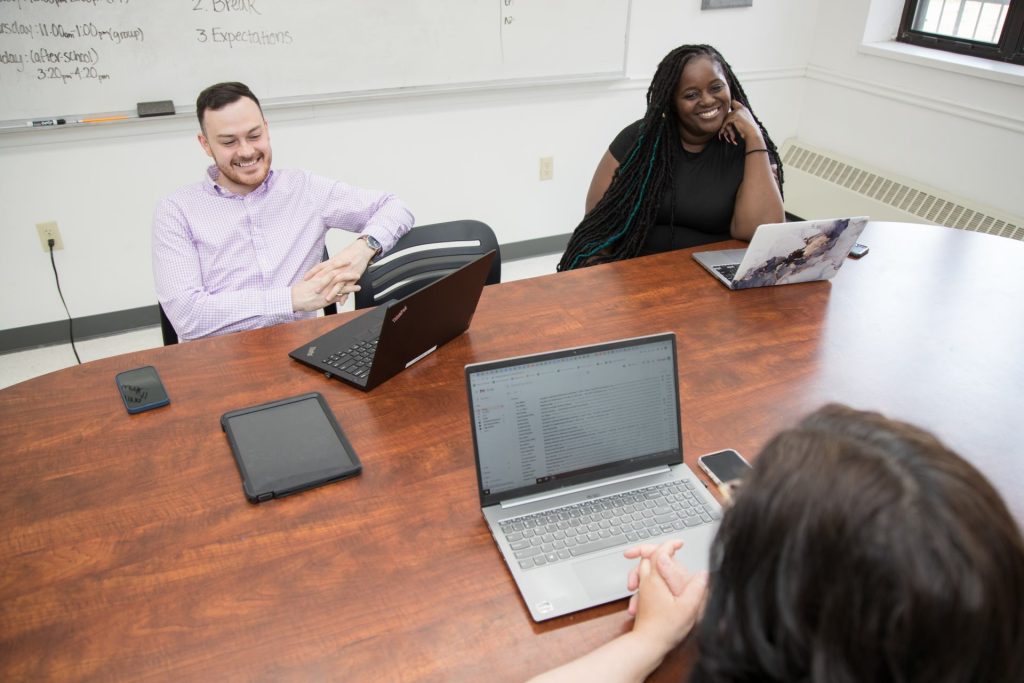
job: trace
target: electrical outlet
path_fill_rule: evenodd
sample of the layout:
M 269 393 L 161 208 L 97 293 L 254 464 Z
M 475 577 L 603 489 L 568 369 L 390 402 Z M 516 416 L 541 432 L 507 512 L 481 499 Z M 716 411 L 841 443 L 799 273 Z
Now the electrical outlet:
M 50 249 L 48 244 L 48 240 L 53 239 L 55 242 L 53 249 L 58 250 L 63 249 L 63 244 L 57 223 L 53 221 L 38 223 L 36 225 L 42 248 L 44 252 L 49 253 Z
M 539 176 L 541 181 L 552 180 L 553 178 L 553 157 L 542 157 L 540 160 L 540 172 Z

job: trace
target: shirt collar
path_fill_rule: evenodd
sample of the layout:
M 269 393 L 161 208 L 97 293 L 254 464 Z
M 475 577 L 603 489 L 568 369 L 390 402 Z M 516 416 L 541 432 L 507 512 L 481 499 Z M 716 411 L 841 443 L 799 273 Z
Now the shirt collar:
M 226 197 L 240 197 L 240 196 L 217 183 L 220 173 L 216 164 L 212 164 L 206 170 L 203 183 L 211 192 L 219 196 Z M 267 192 L 271 187 L 275 173 L 274 169 L 270 169 L 267 176 L 261 185 L 248 194 L 253 195 L 258 195 Z

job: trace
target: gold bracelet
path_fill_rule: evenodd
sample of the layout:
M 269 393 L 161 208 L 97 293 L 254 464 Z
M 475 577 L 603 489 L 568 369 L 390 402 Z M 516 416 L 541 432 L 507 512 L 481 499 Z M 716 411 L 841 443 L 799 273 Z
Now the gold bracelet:
M 762 152 L 768 153 L 768 152 L 767 148 L 757 148 L 759 149 L 750 150 L 745 153 L 745 157 L 753 153 Z

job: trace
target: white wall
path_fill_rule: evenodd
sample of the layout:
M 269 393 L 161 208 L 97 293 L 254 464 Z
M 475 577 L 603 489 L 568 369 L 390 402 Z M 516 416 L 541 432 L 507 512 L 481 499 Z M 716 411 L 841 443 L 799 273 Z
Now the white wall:
M 864 52 L 860 48 L 867 32 L 868 43 L 893 37 L 903 0 L 820 0 L 812 53 L 808 63 L 805 96 L 806 109 L 799 128 L 799 138 L 808 143 L 1017 216 L 1024 216 L 1024 176 L 1020 162 L 1024 155 L 1024 67 L 1006 67 L 1001 74 L 1016 74 L 1003 80 L 953 71 Z
M 276 167 L 303 167 L 361 185 L 392 190 L 410 204 L 420 224 L 471 216 L 492 224 L 503 243 L 571 232 L 579 220 L 592 170 L 614 134 L 642 113 L 647 83 L 658 61 L 671 47 L 688 42 L 714 43 L 732 63 L 761 117 L 778 143 L 798 133 L 803 107 L 803 73 L 811 55 L 817 0 L 757 1 L 753 8 L 701 12 L 697 1 L 633 0 L 626 78 L 613 83 L 540 87 L 356 102 L 328 106 L 268 110 Z M 195 140 L 196 124 L 187 117 L 77 129 L 32 131 L 0 135 L 0 208 L 0 330 L 64 319 L 48 257 L 40 249 L 34 223 L 56 219 L 66 248 L 56 254 L 67 303 L 74 318 L 155 304 L 149 250 L 151 212 L 157 200 L 177 187 L 199 179 L 207 161 Z M 539 157 L 554 156 L 555 179 L 546 183 L 538 180 Z

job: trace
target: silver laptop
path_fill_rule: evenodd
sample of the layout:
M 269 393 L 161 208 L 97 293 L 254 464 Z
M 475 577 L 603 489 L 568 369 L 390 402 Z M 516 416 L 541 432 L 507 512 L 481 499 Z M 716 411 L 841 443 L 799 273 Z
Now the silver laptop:
M 759 225 L 747 248 L 699 252 L 693 254 L 693 258 L 731 290 L 832 279 L 836 275 L 867 223 L 868 216 Z
M 482 512 L 533 619 L 541 621 L 625 597 L 627 573 L 637 563 L 622 556 L 624 550 L 642 543 L 658 543 L 675 538 L 685 542 L 676 559 L 692 571 L 705 569 L 722 510 L 683 461 L 675 335 L 667 333 L 466 366 L 467 387 Z

